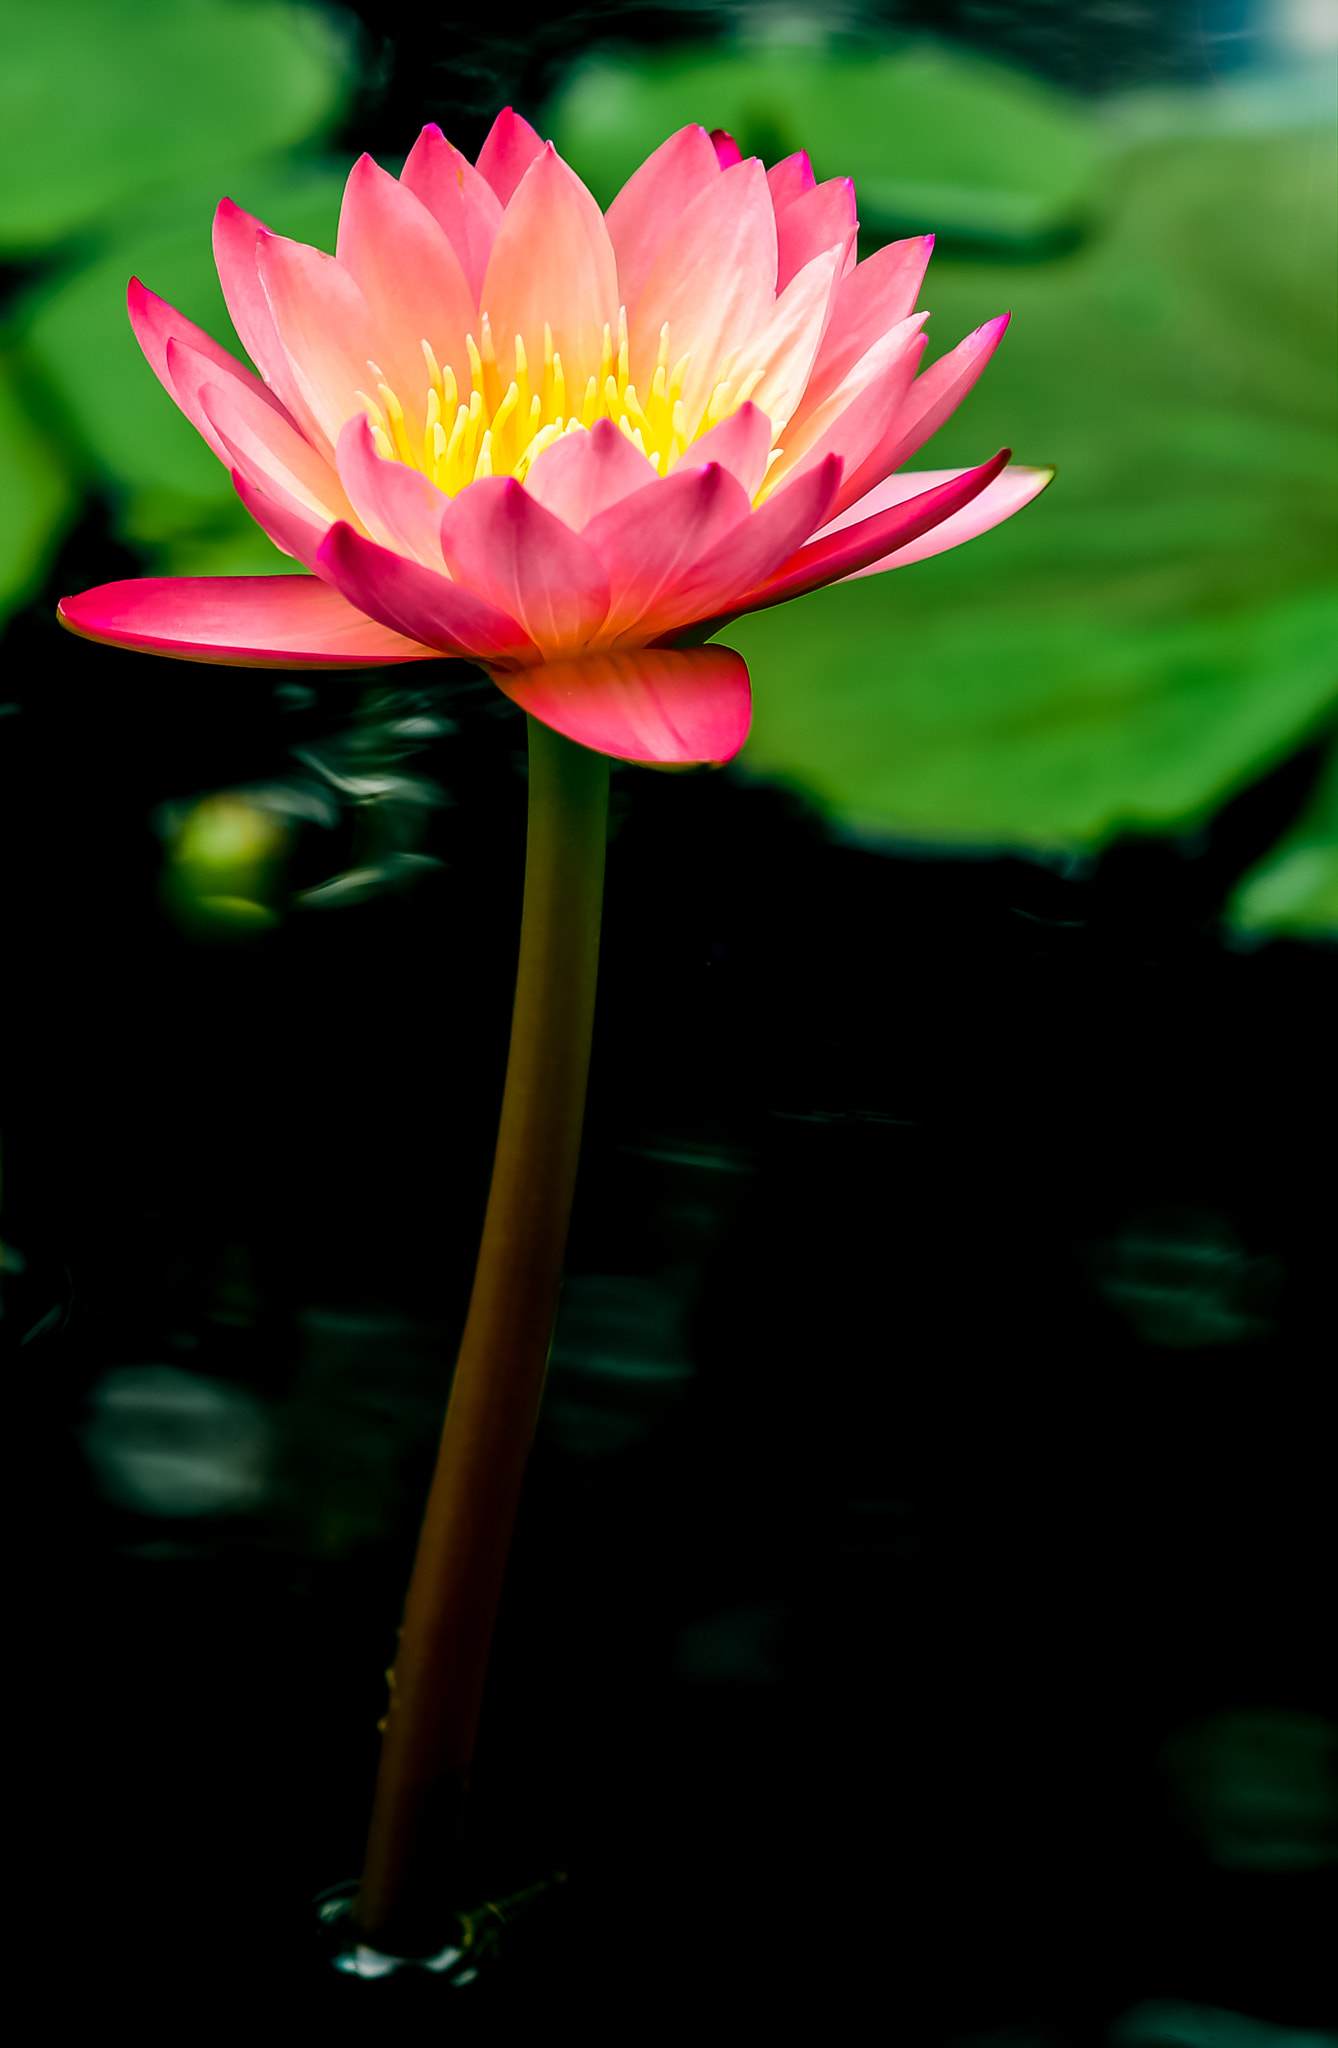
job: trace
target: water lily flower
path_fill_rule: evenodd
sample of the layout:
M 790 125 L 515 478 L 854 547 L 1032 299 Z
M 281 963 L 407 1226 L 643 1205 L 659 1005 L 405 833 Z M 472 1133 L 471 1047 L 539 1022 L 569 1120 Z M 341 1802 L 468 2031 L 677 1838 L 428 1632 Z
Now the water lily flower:
M 153 371 L 221 460 L 257 523 L 311 575 L 127 580 L 64 599 L 62 623 L 91 639 L 190 660 L 270 667 L 368 666 L 443 657 L 473 660 L 534 717 L 588 748 L 633 760 L 671 764 L 729 759 L 746 738 L 752 703 L 744 661 L 706 638 L 731 618 L 837 581 L 911 563 L 982 533 L 1033 498 L 1050 474 L 995 458 L 965 472 L 900 470 L 968 393 L 999 342 L 1008 316 L 989 321 L 919 375 L 927 314 L 914 312 L 933 237 L 902 240 L 857 263 L 854 186 L 845 178 L 818 184 L 802 151 L 766 171 L 725 136 L 689 126 L 670 137 L 635 173 L 604 215 L 577 176 L 519 115 L 505 110 L 472 165 L 432 125 L 423 130 L 397 180 L 364 154 L 348 177 L 334 257 L 273 233 L 227 199 L 215 215 L 214 248 L 228 310 L 259 377 L 135 279 L 129 287 L 129 316 Z

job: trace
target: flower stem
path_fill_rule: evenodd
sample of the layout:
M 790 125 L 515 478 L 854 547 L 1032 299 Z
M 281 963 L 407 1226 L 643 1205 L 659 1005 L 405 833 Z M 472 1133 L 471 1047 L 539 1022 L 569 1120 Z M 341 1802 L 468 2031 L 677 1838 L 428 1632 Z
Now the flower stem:
M 607 824 L 608 761 L 530 718 L 528 838 L 520 948 L 509 1057 L 493 1173 L 471 1299 L 405 1606 L 355 1920 L 364 1942 L 400 1954 L 439 1947 L 451 1899 L 452 1865 L 509 1545 L 543 1387 L 560 1286 L 582 1128 L 595 996 Z

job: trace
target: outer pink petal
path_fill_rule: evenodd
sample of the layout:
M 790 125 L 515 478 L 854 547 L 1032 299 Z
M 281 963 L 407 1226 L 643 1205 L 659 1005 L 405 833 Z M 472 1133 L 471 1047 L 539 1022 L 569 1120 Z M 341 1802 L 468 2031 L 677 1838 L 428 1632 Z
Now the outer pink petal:
M 557 658 L 578 652 L 604 621 L 609 601 L 608 577 L 593 550 L 560 519 L 536 501 L 514 478 L 483 478 L 452 499 L 442 522 L 442 551 L 452 577 L 519 621 L 544 656 Z
M 377 331 L 364 297 L 349 273 L 332 256 L 294 241 L 265 232 L 258 245 L 257 262 L 286 363 L 293 394 L 288 407 L 310 438 L 332 452 L 343 424 L 360 406 L 355 393 L 376 381 L 369 362 L 382 360 L 377 352 L 386 338 Z M 403 375 L 393 359 L 381 365 L 392 380 Z
M 589 376 L 598 373 L 605 324 L 617 325 L 618 301 L 616 261 L 602 213 L 585 187 L 548 144 L 531 162 L 508 207 L 492 250 L 482 294 L 482 308 L 488 313 L 499 363 L 513 361 L 514 337 L 521 334 L 531 366 L 543 366 L 546 322 L 551 328 L 554 347 L 562 358 L 569 412 L 579 412 Z
M 1003 522 L 1041 494 L 1056 473 L 1050 468 L 1010 464 L 961 510 L 941 521 L 916 539 L 850 573 L 845 581 L 908 565 L 956 547 Z M 877 486 L 856 505 L 829 524 L 817 538 L 822 539 L 877 513 L 892 509 L 924 491 L 953 481 L 968 472 L 954 471 L 901 472 Z
M 526 475 L 525 488 L 535 500 L 578 533 L 603 511 L 655 481 L 658 474 L 654 466 L 606 416 L 596 420 L 589 432 L 565 433 L 540 454 Z
M 212 437 L 212 431 L 200 411 L 193 392 L 185 395 L 174 382 L 167 364 L 168 345 L 173 339 L 188 346 L 209 362 L 215 380 L 232 379 L 286 421 L 289 415 L 259 377 L 236 360 L 209 335 L 144 286 L 138 279 L 131 279 L 127 295 L 128 312 L 135 335 L 158 379 L 217 455 L 222 453 Z
M 503 206 L 507 206 L 532 161 L 544 147 L 542 140 L 526 120 L 507 106 L 497 117 L 484 143 L 477 161 L 477 169 L 490 186 Z
M 608 576 L 610 599 L 603 637 L 607 642 L 638 627 L 647 640 L 682 615 L 675 602 L 678 588 L 700 560 L 717 547 L 727 534 L 750 514 L 750 499 L 736 479 L 716 463 L 701 467 L 680 464 L 669 478 L 652 482 L 634 497 L 604 512 L 585 529 L 583 538 L 597 555 Z
M 266 384 L 301 427 L 309 426 L 289 359 L 276 331 L 273 315 L 260 277 L 258 257 L 260 241 L 270 234 L 263 224 L 225 197 L 216 209 L 213 226 L 213 252 L 226 304 L 236 332 Z
M 740 145 L 730 133 L 722 128 L 717 128 L 710 131 L 709 137 L 722 170 L 731 168 L 741 161 L 742 155 Z
M 833 295 L 844 254 L 842 245 L 825 251 L 806 264 L 781 293 L 759 330 L 743 347 L 731 369 L 730 380 L 737 388 L 755 369 L 764 373 L 752 393 L 752 400 L 770 419 L 774 436 L 782 435 L 800 402 L 831 311 Z
M 345 423 L 335 452 L 340 478 L 359 520 L 373 539 L 396 552 L 411 557 L 440 575 L 445 570 L 440 545 L 441 520 L 450 499 L 420 471 L 377 453 L 367 417 L 359 415 Z
M 751 715 L 751 695 L 746 665 L 732 650 L 711 646 L 689 651 L 638 649 L 619 654 L 604 654 L 493 675 L 505 693 L 539 720 L 588 748 L 631 761 L 678 766 L 728 761 L 747 738 Z
M 795 417 L 801 423 L 838 388 L 874 344 L 912 314 L 935 238 L 927 235 L 885 246 L 843 276 L 837 287 L 831 317 L 807 387 L 804 402 Z
M 833 581 L 849 577 L 897 549 L 907 546 L 969 504 L 1004 470 L 1010 450 L 1003 450 L 989 462 L 953 477 L 883 511 L 812 541 L 746 596 L 746 605 L 749 610 L 785 601 Z
M 464 336 L 478 326 L 476 302 L 451 241 L 426 206 L 412 191 L 364 155 L 355 164 L 347 181 L 338 230 L 337 259 L 359 287 L 371 313 L 378 341 L 372 353 L 387 371 L 394 357 L 410 380 L 396 389 L 412 434 L 420 435 L 425 424 L 428 375 L 420 345 L 426 338 L 439 358 L 462 374 L 468 362 Z
M 639 392 L 649 392 L 664 322 L 670 325 L 670 363 L 691 354 L 682 397 L 690 428 L 695 431 L 727 355 L 742 348 L 769 317 L 775 297 L 776 230 L 770 197 L 760 162 L 754 159 L 735 164 L 692 201 L 660 254 L 635 310 L 630 309 L 632 381 Z
M 789 490 L 769 500 L 728 533 L 721 543 L 683 578 L 672 594 L 672 618 L 656 637 L 666 641 L 692 623 L 734 615 L 746 607 L 740 600 L 744 594 L 768 579 L 826 519 L 832 509 L 841 474 L 840 458 L 830 457 L 822 467 L 796 482 Z
M 721 167 L 708 133 L 700 126 L 689 126 L 668 138 L 633 174 L 608 209 L 607 224 L 616 257 L 620 299 L 631 314 L 665 242 L 677 226 L 685 207 L 702 191 L 716 183 Z
M 848 178 L 836 178 L 819 185 L 776 214 L 778 253 L 777 292 L 782 292 L 794 276 L 809 262 L 835 245 L 854 250 L 850 237 L 857 224 L 854 182 Z
M 334 668 L 382 665 L 431 658 L 432 650 L 367 618 L 334 589 L 314 578 L 281 575 L 272 577 L 155 578 L 113 582 L 62 600 L 57 612 L 61 623 L 80 636 L 101 642 L 186 660 L 261 668 Z
M 758 404 L 748 400 L 718 425 L 696 440 L 681 461 L 695 466 L 716 462 L 738 480 L 750 500 L 755 496 L 766 474 L 772 441 L 772 422 Z
M 406 160 L 400 182 L 429 209 L 452 245 L 459 260 L 476 308 L 493 242 L 503 214 L 503 205 L 484 176 L 447 140 L 435 124 L 426 125 Z
M 330 529 L 330 522 L 312 513 L 310 509 L 274 480 L 260 481 L 240 450 L 230 450 L 234 463 L 231 473 L 233 486 L 247 511 L 280 551 L 299 561 L 314 574 L 327 581 L 319 560 L 319 550 Z
M 880 441 L 847 478 L 849 491 L 863 495 L 908 460 L 930 438 L 965 398 L 983 371 L 1002 338 L 1010 316 L 1002 314 L 981 326 L 916 379 Z
M 230 468 L 235 464 L 239 447 L 244 453 L 243 467 L 263 484 L 273 480 L 326 523 L 351 514 L 347 498 L 333 467 L 296 429 L 286 415 L 246 385 L 221 375 L 215 363 L 173 336 L 167 347 L 167 366 L 175 386 L 201 417 L 203 432 Z
M 537 658 L 535 648 L 514 621 L 476 593 L 355 533 L 343 522 L 332 528 L 319 551 L 321 570 L 351 603 L 388 628 L 441 651 L 487 662 L 505 662 Z
M 767 174 L 767 183 L 777 215 L 792 203 L 814 189 L 816 181 L 807 152 L 801 150 L 775 164 Z
M 838 510 L 859 495 L 849 479 L 886 436 L 908 392 L 926 343 L 919 330 L 927 316 L 917 315 L 878 340 L 819 409 L 789 423 L 783 453 L 773 465 L 762 491 L 766 498 L 779 493 L 820 464 L 830 453 L 840 454 L 845 469 Z

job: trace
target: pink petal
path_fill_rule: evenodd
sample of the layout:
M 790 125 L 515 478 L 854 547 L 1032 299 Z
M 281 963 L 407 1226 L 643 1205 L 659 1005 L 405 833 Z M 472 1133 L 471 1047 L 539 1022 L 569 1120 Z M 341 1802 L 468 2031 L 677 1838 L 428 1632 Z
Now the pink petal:
M 442 522 L 442 550 L 451 576 L 520 622 L 545 657 L 576 653 L 604 621 L 609 601 L 608 579 L 595 553 L 563 521 L 536 501 L 514 478 L 494 477 L 477 481 L 452 500 Z
M 440 575 L 444 568 L 440 544 L 440 523 L 450 499 L 419 470 L 377 453 L 367 417 L 360 414 L 347 422 L 340 435 L 336 453 L 339 475 L 358 518 L 373 540 L 398 553 L 411 557 Z
M 683 578 L 661 610 L 672 618 L 656 637 L 666 641 L 694 622 L 723 618 L 747 607 L 738 600 L 788 562 L 802 542 L 822 525 L 832 509 L 841 474 L 840 458 L 833 458 L 760 507 L 726 534 L 722 542 Z
M 267 577 L 151 578 L 113 582 L 62 600 L 57 613 L 62 624 L 83 638 L 179 659 L 261 668 L 333 668 L 381 665 L 429 658 L 432 651 L 364 616 L 331 587 L 315 578 L 282 575 Z
M 602 654 L 508 672 L 494 672 L 494 679 L 506 694 L 540 721 L 590 749 L 631 761 L 678 766 L 728 761 L 747 738 L 751 715 L 751 695 L 746 665 L 732 650 L 712 646 L 688 651 L 638 649 L 619 654 Z
M 343 522 L 332 528 L 319 551 L 320 568 L 351 603 L 391 630 L 446 653 L 489 662 L 535 659 L 536 650 L 514 620 L 468 589 L 355 533 Z
M 1010 450 L 1003 450 L 992 460 L 972 470 L 962 472 L 882 512 L 813 540 L 777 571 L 747 594 L 747 609 L 779 603 L 853 574 L 900 548 L 904 548 L 969 504 L 998 476 L 1006 464 Z
M 217 455 L 221 453 L 192 393 L 184 395 L 174 382 L 167 364 L 168 344 L 175 339 L 209 362 L 215 381 L 233 380 L 286 421 L 289 416 L 260 378 L 241 364 L 201 329 L 136 280 L 132 278 L 126 297 L 132 329 L 157 378 Z
M 768 415 L 750 399 L 719 424 L 697 439 L 681 460 L 695 466 L 716 462 L 737 479 L 750 500 L 755 496 L 766 474 L 772 441 L 772 427 Z
M 503 205 L 485 177 L 447 140 L 435 124 L 426 125 L 407 159 L 399 181 L 431 211 L 455 250 L 477 308 L 488 259 L 503 212 Z
M 982 325 L 915 380 L 880 442 L 847 477 L 849 491 L 863 495 L 908 460 L 930 438 L 965 398 L 983 371 L 1002 337 L 1011 316 L 1001 315 Z
M 854 571 L 843 580 L 851 580 L 908 565 L 955 547 L 1002 523 L 1038 496 L 1054 477 L 1054 469 L 1010 464 L 961 510 L 941 521 L 915 540 Z M 824 528 L 819 540 L 875 514 L 895 507 L 923 491 L 952 481 L 967 472 L 940 471 L 936 472 L 901 472 L 875 487 L 861 501 Z
M 736 388 L 753 372 L 760 369 L 764 373 L 752 393 L 752 401 L 770 418 L 773 438 L 782 435 L 799 404 L 829 317 L 844 250 L 840 245 L 817 256 L 798 273 L 777 298 L 768 317 L 738 355 L 729 376 Z
M 330 529 L 330 522 L 317 516 L 278 483 L 271 481 L 262 485 L 246 467 L 238 450 L 231 473 L 233 485 L 246 510 L 280 551 L 295 559 L 314 574 L 329 582 L 319 561 L 319 550 Z
M 670 323 L 670 365 L 688 353 L 691 358 L 682 397 L 690 429 L 695 432 L 728 353 L 742 348 L 771 314 L 775 296 L 777 230 L 761 163 L 752 158 L 723 171 L 713 185 L 698 194 L 663 247 L 631 318 L 631 378 L 639 394 L 650 390 L 664 322 Z
M 701 126 L 680 129 L 650 155 L 623 187 L 607 211 L 607 226 L 616 257 L 620 302 L 632 313 L 664 244 L 677 225 L 686 206 L 702 191 L 715 183 L 721 167 L 709 136 Z
M 527 121 L 508 106 L 496 118 L 477 160 L 477 168 L 505 208 L 532 161 L 543 149 L 543 142 Z
M 729 132 L 721 128 L 710 130 L 709 138 L 716 154 L 720 168 L 724 170 L 732 167 L 741 161 L 742 153 L 739 144 Z
M 347 499 L 334 468 L 297 430 L 286 415 L 247 384 L 221 375 L 215 362 L 174 337 L 167 344 L 167 367 L 174 385 L 202 422 L 201 431 L 230 468 L 242 452 L 242 467 L 263 485 L 273 480 L 327 524 L 351 514 Z
M 273 315 L 259 273 L 258 254 L 260 241 L 270 233 L 263 224 L 225 197 L 216 209 L 213 226 L 213 252 L 228 312 L 240 340 L 268 386 L 291 415 L 304 427 L 307 423 L 301 412 L 301 399 L 289 360 L 276 332 Z
M 904 403 L 926 343 L 920 330 L 927 315 L 916 315 L 879 339 L 819 408 L 789 422 L 783 452 L 769 472 L 763 491 L 765 498 L 778 494 L 834 453 L 842 456 L 844 476 L 838 510 L 861 494 L 851 486 L 850 478 L 885 437 Z
M 376 380 L 369 361 L 383 361 L 377 352 L 386 338 L 377 331 L 366 302 L 353 279 L 334 257 L 295 241 L 264 232 L 258 244 L 257 263 L 286 364 L 293 397 L 281 392 L 302 429 L 317 443 L 332 452 L 344 422 L 361 408 L 356 393 Z M 392 382 L 403 373 L 393 358 L 382 365 Z
M 767 182 L 776 215 L 793 202 L 814 189 L 816 181 L 807 152 L 801 150 L 777 163 L 767 172 Z
M 546 322 L 551 328 L 554 349 L 561 355 L 570 414 L 579 412 L 589 376 L 598 373 L 606 323 L 616 332 L 619 305 L 616 263 L 602 213 L 584 186 L 549 144 L 532 161 L 506 211 L 490 257 L 481 303 L 488 315 L 505 386 L 517 334 L 522 337 L 535 384 L 543 373 Z
M 834 245 L 854 247 L 849 239 L 857 224 L 854 183 L 850 178 L 835 178 L 818 186 L 776 213 L 778 252 L 777 290 L 779 294 L 805 265 Z
M 843 276 L 837 288 L 832 313 L 797 419 L 801 422 L 836 390 L 873 345 L 912 314 L 935 238 L 927 235 L 885 246 Z
M 584 530 L 583 538 L 597 555 L 608 576 L 610 598 L 603 638 L 623 636 L 638 626 L 641 638 L 648 639 L 682 616 L 675 596 L 692 569 L 750 514 L 750 500 L 738 481 L 718 464 L 696 467 L 681 462 L 669 478 L 652 482 L 636 496 L 604 512 Z
M 392 358 L 400 366 L 407 385 L 389 377 L 404 409 L 411 436 L 421 435 L 425 424 L 428 375 L 420 345 L 426 338 L 440 361 L 462 370 L 467 361 L 465 335 L 478 327 L 477 304 L 451 242 L 428 208 L 412 191 L 364 155 L 354 165 L 346 185 L 338 230 L 337 259 L 358 286 L 370 311 L 378 341 L 372 353 L 389 375 Z
M 539 455 L 525 477 L 525 488 L 536 501 L 578 533 L 603 511 L 656 480 L 658 474 L 654 466 L 607 417 L 597 418 L 589 432 L 573 432 L 564 434 Z

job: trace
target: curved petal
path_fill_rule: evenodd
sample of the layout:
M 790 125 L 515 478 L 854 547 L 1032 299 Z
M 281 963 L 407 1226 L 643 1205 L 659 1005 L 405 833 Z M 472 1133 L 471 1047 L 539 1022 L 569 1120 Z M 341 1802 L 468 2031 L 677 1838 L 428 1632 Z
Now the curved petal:
M 717 180 L 721 167 L 710 137 L 702 126 L 687 126 L 671 136 L 645 160 L 620 191 L 605 216 L 615 254 L 620 302 L 630 310 L 634 309 L 660 252 L 691 200 Z
M 751 717 L 751 694 L 746 665 L 732 650 L 713 646 L 686 651 L 641 648 L 619 654 L 603 654 L 509 672 L 494 672 L 494 680 L 509 697 L 542 722 L 592 750 L 637 762 L 681 766 L 728 761 L 746 740 Z
M 221 460 L 225 459 L 208 423 L 200 411 L 194 390 L 184 394 L 174 381 L 167 364 L 168 345 L 174 340 L 187 346 L 209 363 L 215 381 L 232 380 L 286 422 L 290 416 L 256 373 L 246 368 L 207 334 L 137 280 L 132 277 L 127 292 L 127 307 L 132 329 L 156 377 Z
M 374 666 L 433 658 L 431 650 L 373 621 L 322 580 L 293 575 L 263 577 L 149 578 L 113 582 L 62 600 L 57 611 L 62 624 L 83 638 L 178 659 L 261 668 L 334 668 Z
M 766 475 L 772 443 L 772 423 L 758 404 L 749 399 L 718 425 L 696 440 L 680 459 L 680 465 L 697 466 L 716 462 L 738 480 L 751 502 Z
M 589 432 L 576 431 L 563 434 L 538 456 L 525 477 L 528 493 L 575 532 L 580 532 L 592 519 L 657 479 L 656 468 L 606 416 L 596 420 Z
M 926 343 L 920 330 L 927 315 L 916 315 L 879 339 L 818 410 L 790 423 L 784 448 L 769 472 L 761 494 L 765 499 L 787 488 L 834 452 L 843 457 L 844 479 L 839 503 L 842 507 L 861 494 L 851 481 L 868 457 L 888 435 L 909 390 Z
M 235 491 L 248 512 L 276 547 L 328 582 L 319 560 L 319 549 L 330 529 L 330 521 L 313 514 L 310 509 L 273 480 L 260 481 L 247 463 L 241 450 L 234 450 L 231 477 Z
M 307 427 L 300 394 L 289 360 L 276 330 L 273 315 L 259 274 L 259 243 L 271 232 L 256 218 L 225 197 L 216 208 L 212 232 L 215 261 L 227 309 L 239 338 L 267 385 L 302 428 Z
M 440 575 L 445 570 L 440 544 L 441 519 L 450 499 L 419 470 L 377 453 L 368 420 L 361 413 L 347 422 L 340 434 L 335 455 L 340 479 L 359 521 L 374 540 L 397 553 L 411 557 Z
M 832 509 L 841 476 L 840 458 L 830 456 L 822 466 L 796 482 L 789 490 L 769 500 L 731 530 L 718 545 L 682 578 L 661 610 L 672 615 L 655 637 L 665 640 L 694 622 L 734 615 L 747 607 L 742 598 L 787 563 L 806 538 L 820 527 Z
M 914 540 L 853 571 L 842 580 L 853 580 L 916 562 L 956 547 L 1002 523 L 1037 497 L 1054 478 L 1054 468 L 1009 464 L 966 505 Z M 968 472 L 942 471 L 934 472 L 902 472 L 884 481 L 822 531 L 818 540 L 880 512 L 890 510 L 922 492 L 953 481 Z
M 796 419 L 802 422 L 837 389 L 874 344 L 912 315 L 933 246 L 932 234 L 884 246 L 843 276 L 837 286 L 831 316 Z
M 742 155 L 740 145 L 730 133 L 722 128 L 717 128 L 710 131 L 709 137 L 722 170 L 732 168 L 741 161 Z
M 961 403 L 985 369 L 1011 318 L 1005 314 L 983 324 L 914 381 L 880 441 L 848 476 L 849 492 L 863 495 L 913 456 Z
M 836 178 L 817 186 L 776 213 L 778 253 L 777 293 L 781 293 L 803 267 L 833 245 L 853 249 L 852 233 L 857 227 L 854 182 L 848 178 Z
M 331 464 L 295 428 L 285 413 L 270 405 L 248 386 L 220 376 L 216 364 L 173 336 L 167 347 L 167 365 L 174 384 L 202 419 L 202 431 L 231 468 L 242 451 L 242 467 L 264 485 L 273 480 L 326 524 L 351 515 L 347 497 Z
M 815 188 L 816 181 L 807 152 L 801 150 L 775 164 L 767 173 L 767 182 L 774 209 L 778 216 L 783 209 Z
M 600 208 L 575 174 L 548 144 L 531 163 L 508 206 L 490 256 L 481 303 L 489 318 L 499 362 L 508 362 L 516 335 L 522 336 L 530 365 L 545 363 L 545 326 L 550 327 L 554 349 L 561 355 L 570 412 L 578 412 L 589 376 L 598 374 L 606 323 L 616 330 L 619 304 L 615 256 Z
M 804 266 L 779 296 L 759 332 L 744 346 L 731 370 L 731 382 L 737 387 L 753 372 L 762 371 L 751 398 L 771 420 L 773 435 L 781 436 L 800 402 L 831 311 L 833 294 L 844 253 L 843 244 L 826 250 Z
M 785 601 L 836 580 L 844 579 L 902 547 L 907 546 L 969 504 L 1004 470 L 1010 451 L 1006 450 L 976 469 L 961 472 L 879 513 L 815 539 L 745 596 L 746 608 L 755 609 Z
M 294 393 L 288 407 L 312 439 L 332 453 L 342 425 L 360 407 L 356 393 L 376 381 L 370 365 L 383 343 L 361 291 L 339 261 L 321 251 L 265 231 L 256 247 L 258 268 Z M 392 380 L 402 372 L 393 360 L 382 366 Z
M 698 426 L 726 357 L 742 348 L 769 317 L 775 300 L 776 236 L 774 213 L 761 164 L 752 158 L 727 169 L 689 204 L 658 258 L 635 309 L 629 308 L 631 374 L 638 392 L 648 392 L 658 356 L 662 326 L 669 323 L 670 363 L 690 355 L 682 396 L 691 432 Z
M 544 149 L 542 139 L 526 120 L 507 106 L 496 118 L 477 159 L 477 168 L 505 209 L 533 159 Z
M 503 205 L 485 177 L 448 141 L 435 123 L 424 126 L 406 161 L 399 181 L 427 207 L 449 240 L 460 263 L 476 310 L 491 248 L 503 215 Z
M 429 376 L 421 350 L 426 338 L 439 360 L 462 374 L 468 362 L 465 335 L 477 326 L 476 303 L 450 239 L 420 199 L 365 154 L 354 164 L 346 185 L 338 228 L 337 260 L 355 281 L 370 311 L 377 339 L 374 355 L 389 370 L 388 358 L 395 358 L 409 379 L 405 386 L 395 385 L 412 436 L 423 432 Z
M 607 572 L 610 595 L 604 639 L 625 635 L 635 626 L 647 640 L 682 615 L 675 596 L 688 573 L 751 513 L 749 497 L 737 480 L 717 463 L 693 468 L 681 463 L 669 478 L 652 482 L 632 498 L 605 511 L 585 528 L 583 536 Z
M 441 525 L 442 551 L 452 577 L 519 622 L 545 657 L 576 653 L 604 621 L 609 601 L 608 579 L 598 559 L 586 542 L 530 495 L 514 478 L 483 478 L 451 500 Z
M 535 659 L 536 650 L 514 620 L 470 590 L 355 533 L 346 523 L 332 527 L 318 553 L 322 571 L 350 602 L 389 629 L 443 652 L 489 662 Z

